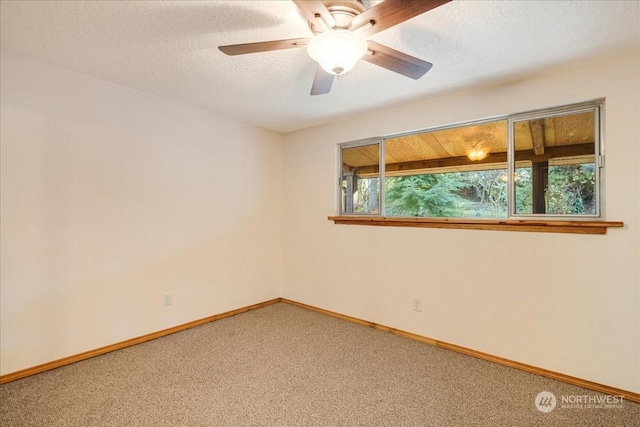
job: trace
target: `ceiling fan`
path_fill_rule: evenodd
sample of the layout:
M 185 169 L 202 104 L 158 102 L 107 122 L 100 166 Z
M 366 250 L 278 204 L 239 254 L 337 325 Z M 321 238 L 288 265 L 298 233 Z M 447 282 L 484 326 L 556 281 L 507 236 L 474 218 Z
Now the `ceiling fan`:
M 237 55 L 295 48 L 307 47 L 308 53 L 318 64 L 310 95 L 326 94 L 330 91 L 335 77 L 347 73 L 360 59 L 414 79 L 419 79 L 431 68 L 432 64 L 375 42 L 365 38 L 426 12 L 450 1 L 451 0 L 385 0 L 381 2 L 362 0 L 293 0 L 302 13 L 307 18 L 313 37 L 220 46 L 219 50 L 228 55 Z M 375 4 L 367 9 L 364 4 Z

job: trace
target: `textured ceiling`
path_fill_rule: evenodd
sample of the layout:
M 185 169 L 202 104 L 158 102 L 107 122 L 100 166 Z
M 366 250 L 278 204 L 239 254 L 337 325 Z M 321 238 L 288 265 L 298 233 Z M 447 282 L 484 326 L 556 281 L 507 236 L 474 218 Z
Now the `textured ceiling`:
M 336 82 L 330 95 L 309 96 L 316 66 L 303 48 L 231 57 L 220 52 L 216 47 L 222 45 L 311 36 L 307 23 L 293 3 L 285 0 L 273 1 L 9 1 L 1 0 L 0 38 L 2 49 L 146 92 L 212 111 L 269 129 L 285 132 L 325 123 L 348 114 L 468 88 L 474 85 L 520 78 L 571 62 L 608 54 L 613 51 L 637 48 L 640 42 L 639 1 L 454 1 L 375 35 L 370 39 L 435 64 L 431 71 L 416 81 L 363 61 Z

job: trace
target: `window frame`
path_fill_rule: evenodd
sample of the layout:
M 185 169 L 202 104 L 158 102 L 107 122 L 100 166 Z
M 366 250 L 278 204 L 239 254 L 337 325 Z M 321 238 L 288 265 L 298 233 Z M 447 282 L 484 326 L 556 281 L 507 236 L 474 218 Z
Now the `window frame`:
M 508 160 L 507 164 L 508 170 L 508 219 L 557 220 L 594 220 L 602 217 L 602 187 L 601 183 L 604 172 L 604 163 L 602 126 L 604 103 L 604 99 L 589 102 L 539 110 L 511 115 L 508 118 Z M 559 116 L 583 113 L 592 111 L 594 115 L 594 163 L 595 169 L 594 198 L 595 214 L 587 214 L 560 215 L 548 214 L 517 214 L 515 204 L 515 183 L 512 178 L 515 173 L 515 144 L 514 127 L 517 122 L 527 121 Z
M 384 190 L 383 188 L 384 180 L 380 180 L 380 176 L 384 176 L 384 138 L 380 137 L 376 137 L 374 138 L 370 138 L 338 144 L 337 150 L 338 148 L 337 183 L 337 189 L 338 211 L 340 215 L 355 215 L 378 216 L 382 216 L 384 213 Z M 346 213 L 342 211 L 343 201 L 342 191 L 343 171 L 342 167 L 343 163 L 343 150 L 351 148 L 373 145 L 378 144 L 379 168 L 378 175 L 379 173 L 378 182 L 380 187 L 378 193 L 379 213 L 369 213 L 365 214 L 356 212 Z
M 511 222 L 534 221 L 540 222 L 555 221 L 562 222 L 597 221 L 603 219 L 604 205 L 603 187 L 602 183 L 604 174 L 604 110 L 605 98 L 599 98 L 594 100 L 578 103 L 480 119 L 426 128 L 378 137 L 369 138 L 337 144 L 338 156 L 338 179 L 337 208 L 338 216 L 332 216 L 331 219 L 360 216 L 375 219 L 401 220 L 408 220 L 412 223 L 425 223 L 433 220 L 437 222 L 442 221 L 458 224 L 467 221 L 472 224 L 479 220 L 462 217 L 427 217 L 399 216 L 387 217 L 385 202 L 385 141 L 389 139 L 488 123 L 498 121 L 505 120 L 508 126 L 507 141 L 507 218 L 486 218 L 487 223 L 505 221 Z M 515 209 L 515 183 L 513 178 L 516 168 L 515 161 L 515 147 L 514 124 L 522 121 L 588 112 L 594 111 L 594 151 L 595 173 L 594 196 L 595 214 L 569 214 L 565 215 L 549 214 L 516 214 Z M 375 144 L 379 144 L 379 163 L 378 180 L 380 188 L 379 195 L 380 208 L 378 213 L 371 213 L 343 212 L 342 191 L 342 185 L 343 149 Z

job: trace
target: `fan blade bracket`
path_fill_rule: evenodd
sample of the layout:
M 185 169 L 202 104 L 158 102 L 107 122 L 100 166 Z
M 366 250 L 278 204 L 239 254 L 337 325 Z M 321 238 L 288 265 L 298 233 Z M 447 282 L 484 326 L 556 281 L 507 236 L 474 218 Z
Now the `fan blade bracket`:
M 331 23 L 324 20 L 322 16 L 318 13 L 315 14 L 316 19 L 315 22 L 317 27 L 322 29 L 322 32 L 330 31 L 335 25 L 335 20 L 332 27 Z
M 311 22 L 322 28 L 326 27 L 330 29 L 336 27 L 336 21 L 324 4 L 319 0 L 293 0 L 304 16 Z
M 350 32 L 351 31 L 358 34 L 362 34 L 371 30 L 376 23 L 373 19 L 362 24 L 355 28 L 350 28 Z
M 356 16 L 351 23 L 350 29 L 358 28 L 374 20 L 373 26 L 362 32 L 362 35 L 369 36 L 401 23 L 414 17 L 447 3 L 452 0 L 385 0 L 362 13 Z

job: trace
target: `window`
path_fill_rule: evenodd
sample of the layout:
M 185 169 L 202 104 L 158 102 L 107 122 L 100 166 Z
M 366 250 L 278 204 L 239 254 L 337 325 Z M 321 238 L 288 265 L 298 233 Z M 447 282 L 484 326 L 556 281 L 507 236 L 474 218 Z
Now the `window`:
M 507 154 L 508 120 L 501 120 L 449 128 L 385 139 L 385 215 L 404 217 L 463 217 L 484 218 L 507 217 Z
M 340 214 L 377 215 L 388 217 L 510 219 L 533 217 L 598 217 L 600 213 L 599 181 L 601 165 L 600 148 L 600 112 L 602 101 L 510 116 L 494 120 L 487 120 L 341 145 Z
M 372 143 L 362 143 L 352 147 L 348 145 L 343 146 L 341 150 L 342 167 L 341 178 L 341 212 L 345 212 L 361 214 L 380 214 L 380 197 L 381 199 L 379 173 L 380 155 L 381 145 L 379 141 Z
M 583 111 L 572 111 L 562 114 L 534 116 L 529 118 L 512 120 L 514 154 L 516 169 L 513 183 L 515 208 L 513 212 L 517 215 L 579 215 L 594 216 L 598 215 L 598 169 L 596 161 L 599 152 L 598 123 L 598 109 L 590 108 Z

